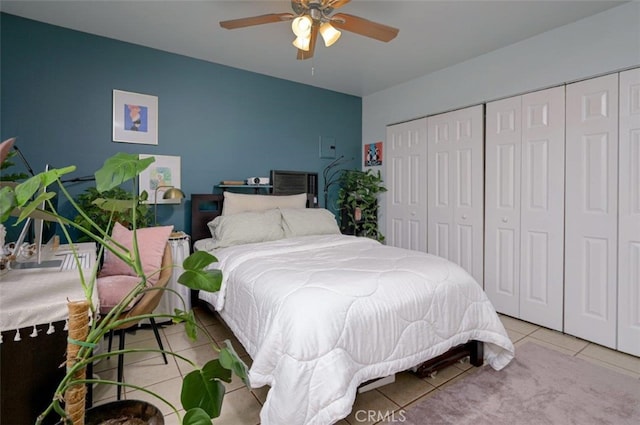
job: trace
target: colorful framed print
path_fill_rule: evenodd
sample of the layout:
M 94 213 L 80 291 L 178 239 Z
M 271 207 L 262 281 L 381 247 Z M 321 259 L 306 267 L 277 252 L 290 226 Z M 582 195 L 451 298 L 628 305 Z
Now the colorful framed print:
M 172 187 L 180 189 L 181 185 L 181 156 L 176 156 L 140 154 L 138 158 L 142 159 L 150 157 L 154 157 L 155 161 L 146 169 L 139 174 L 139 191 L 141 195 L 145 190 L 148 195 L 147 204 L 175 204 L 180 203 L 180 199 L 163 199 L 164 192 Z
M 157 129 L 158 121 L 158 98 L 154 96 L 117 90 L 113 90 L 113 141 L 117 142 L 158 145 L 158 133 Z
M 382 166 L 383 142 L 379 141 L 377 142 L 364 145 L 364 167 L 378 166 Z

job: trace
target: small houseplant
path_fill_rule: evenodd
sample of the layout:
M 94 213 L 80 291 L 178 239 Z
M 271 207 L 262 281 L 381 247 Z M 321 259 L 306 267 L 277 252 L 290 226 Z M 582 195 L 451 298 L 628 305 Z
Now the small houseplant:
M 341 175 L 337 203 L 340 210 L 341 224 L 341 230 L 345 233 L 368 237 L 383 242 L 384 236 L 379 232 L 378 223 L 378 194 L 388 190 L 384 187 L 380 171 L 374 173 L 370 168 L 365 171 L 355 170 L 347 170 Z
M 0 188 L 6 186 L 15 186 L 19 181 L 27 179 L 28 175 L 22 172 L 11 172 L 8 170 L 16 164 L 12 161 L 17 154 L 17 151 L 10 150 L 12 149 L 15 139 L 9 139 L 0 144 Z M 0 224 L 0 274 L 4 269 L 6 260 L 3 255 L 2 248 L 3 248 L 7 229 L 4 225 Z
M 6 170 L 15 165 L 11 158 L 16 157 L 17 151 L 10 151 L 0 165 L 0 181 L 7 182 L 15 182 L 19 181 L 24 180 L 29 176 L 22 172 L 12 173 L 8 173 Z
M 140 294 L 151 289 L 146 287 L 147 276 L 142 266 L 136 237 L 134 232 L 132 250 L 125 250 L 112 239 L 108 231 L 96 224 L 74 200 L 61 182 L 61 177 L 75 170 L 75 165 L 40 173 L 16 186 L 0 188 L 0 221 L 4 222 L 12 214 L 19 213 L 18 224 L 35 211 L 58 223 L 71 249 L 75 252 L 74 243 L 68 231 L 73 228 L 95 241 L 98 247 L 98 260 L 107 249 L 131 267 L 139 278 L 139 284 L 117 305 L 104 317 L 99 317 L 96 306 L 90 302 L 96 280 L 96 269 L 87 275 L 78 267 L 81 283 L 87 299 L 81 302 L 84 312 L 72 314 L 87 322 L 90 315 L 92 319 L 86 336 L 71 338 L 73 327 L 70 319 L 70 344 L 67 350 L 67 371 L 52 398 L 51 403 L 39 418 L 38 422 L 54 412 L 60 416 L 64 423 L 84 424 L 84 413 L 86 384 L 103 383 L 133 387 L 149 392 L 143 388 L 121 382 L 86 378 L 85 369 L 91 363 L 107 356 L 130 352 L 135 350 L 115 350 L 108 353 L 93 354 L 93 349 L 105 335 L 122 323 L 116 317 Z M 219 349 L 212 343 L 210 348 L 219 352 L 218 358 L 200 367 L 181 355 L 164 349 L 164 353 L 189 362 L 195 369 L 183 378 L 181 396 L 182 406 L 186 412 L 181 422 L 186 425 L 192 425 L 208 423 L 220 414 L 225 388 L 221 381 L 229 382 L 233 372 L 247 384 L 247 368 L 227 341 L 227 347 Z M 139 159 L 137 155 L 119 153 L 105 161 L 104 166 L 95 173 L 97 190 L 102 193 L 127 182 L 132 182 L 135 188 L 137 176 L 153 162 L 154 158 Z M 195 252 L 184 261 L 183 266 L 185 271 L 177 281 L 193 289 L 212 291 L 219 290 L 223 274 L 218 270 L 206 270 L 217 259 L 206 252 Z M 64 196 L 89 225 L 82 226 L 58 213 L 51 202 L 54 192 L 42 192 L 42 188 L 57 184 L 57 192 Z M 126 319 L 132 321 L 152 317 L 170 318 L 177 323 L 183 323 L 188 337 L 195 339 L 199 326 L 192 311 L 183 311 L 176 309 L 174 314 L 152 314 Z M 138 201 L 134 195 L 130 200 L 95 199 L 94 203 L 111 212 L 112 217 L 117 212 L 132 210 L 132 229 L 136 230 L 136 206 Z M 39 208 L 44 201 L 48 207 L 46 211 Z M 177 414 L 179 409 L 167 402 Z M 149 349 L 145 351 L 163 352 L 157 349 Z M 166 402 L 156 394 L 151 394 Z

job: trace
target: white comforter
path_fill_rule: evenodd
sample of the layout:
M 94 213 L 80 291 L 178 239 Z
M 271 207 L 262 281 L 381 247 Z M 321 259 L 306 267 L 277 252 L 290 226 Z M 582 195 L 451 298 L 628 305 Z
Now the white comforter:
M 350 413 L 359 384 L 373 378 L 386 376 L 412 367 L 471 339 L 485 341 L 484 358 L 494 369 L 501 369 L 512 359 L 514 349 L 494 309 L 480 287 L 467 272 L 449 261 L 423 253 L 385 246 L 369 239 L 338 235 L 286 239 L 214 250 L 224 277 L 221 290 L 214 300 L 202 292 L 201 298 L 211 301 L 253 359 L 249 374 L 252 387 L 272 386 L 261 413 L 261 425 L 332 424 Z

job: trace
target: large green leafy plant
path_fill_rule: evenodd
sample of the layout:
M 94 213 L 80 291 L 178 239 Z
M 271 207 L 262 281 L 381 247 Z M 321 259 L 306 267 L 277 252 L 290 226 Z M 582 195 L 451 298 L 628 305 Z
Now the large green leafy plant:
M 126 322 L 152 317 L 170 318 L 176 323 L 182 323 L 186 332 L 191 339 L 195 339 L 199 326 L 192 311 L 175 310 L 174 314 L 151 314 L 119 320 L 118 316 L 126 309 L 130 302 L 146 291 L 162 289 L 146 287 L 147 278 L 141 262 L 137 240 L 134 231 L 133 248 L 129 251 L 112 239 L 108 230 L 114 216 L 120 212 L 130 211 L 133 229 L 137 229 L 137 211 L 138 199 L 134 196 L 127 200 L 101 198 L 95 199 L 93 203 L 109 213 L 110 219 L 105 227 L 95 222 L 70 195 L 61 182 L 61 177 L 76 170 L 74 166 L 42 172 L 15 187 L 4 187 L 0 189 L 0 218 L 3 223 L 11 213 L 19 213 L 18 224 L 35 212 L 57 222 L 71 247 L 75 253 L 74 243 L 70 236 L 70 229 L 75 229 L 97 244 L 99 258 L 106 249 L 129 265 L 140 279 L 139 284 L 116 306 L 105 317 L 99 317 L 97 307 L 90 303 L 96 280 L 96 269 L 87 274 L 78 266 L 80 278 L 92 319 L 85 341 L 77 342 L 77 353 L 67 364 L 66 375 L 59 384 L 51 403 L 39 418 L 38 423 L 54 411 L 67 423 L 71 423 L 69 410 L 70 400 L 65 404 L 65 394 L 74 389 L 84 389 L 86 384 L 102 383 L 127 386 L 149 392 L 145 389 L 128 383 L 96 379 L 87 379 L 82 372 L 91 363 L 107 356 L 142 350 L 140 349 L 115 350 L 108 353 L 93 354 L 93 349 L 109 332 Z M 228 341 L 226 347 L 220 349 L 210 340 L 211 349 L 218 352 L 218 358 L 210 361 L 201 367 L 182 355 L 166 350 L 164 352 L 191 364 L 194 370 L 184 377 L 181 392 L 182 407 L 186 412 L 181 421 L 186 425 L 207 424 L 220 414 L 225 388 L 222 381 L 230 382 L 233 373 L 237 374 L 248 386 L 246 365 L 241 361 Z M 133 183 L 132 193 L 136 193 L 136 177 L 153 162 L 154 158 L 138 159 L 137 155 L 119 153 L 105 161 L 104 166 L 95 173 L 98 192 L 103 194 L 127 182 Z M 189 256 L 183 263 L 184 272 L 177 281 L 193 290 L 219 291 L 222 279 L 221 270 L 209 270 L 208 266 L 218 260 L 210 254 L 199 251 Z M 80 216 L 86 221 L 81 225 L 57 212 L 51 200 L 57 193 L 65 197 Z M 150 393 L 168 404 L 178 413 L 178 408 L 156 394 Z M 42 189 L 52 185 L 58 186 L 56 191 L 43 192 Z M 39 209 L 43 202 L 47 204 L 47 211 Z M 163 352 L 158 349 L 145 349 L 141 351 Z
M 126 208 L 122 210 L 111 211 L 102 207 L 96 200 L 104 199 L 119 200 L 133 200 L 134 197 L 131 192 L 127 191 L 120 187 L 115 187 L 111 189 L 101 192 L 95 187 L 90 187 L 77 197 L 76 202 L 80 208 L 85 214 L 78 213 L 74 218 L 75 223 L 85 228 L 90 229 L 93 223 L 110 232 L 114 222 L 117 222 L 130 229 L 133 227 L 133 214 L 135 211 L 136 217 L 136 224 L 138 228 L 147 227 L 152 224 L 152 215 L 151 210 L 148 205 L 141 202 L 137 202 L 134 208 L 128 208 L 131 204 L 129 203 L 125 204 Z M 77 239 L 78 242 L 91 241 L 90 237 L 81 232 Z M 85 215 L 89 217 L 90 220 L 86 220 Z M 139 201 L 144 201 L 147 199 L 139 199 Z
M 355 170 L 347 170 L 340 176 L 340 186 L 337 203 L 340 210 L 341 222 L 341 230 L 345 233 L 368 237 L 383 242 L 384 236 L 379 232 L 378 221 L 378 195 L 387 190 L 383 185 L 383 181 L 380 172 L 374 173 L 370 168 L 365 171 Z

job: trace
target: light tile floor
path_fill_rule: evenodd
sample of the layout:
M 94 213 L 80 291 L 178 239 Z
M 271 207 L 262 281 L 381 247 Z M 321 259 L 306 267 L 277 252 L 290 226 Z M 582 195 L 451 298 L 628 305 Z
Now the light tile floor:
M 458 363 L 438 372 L 434 377 L 421 379 L 407 372 L 397 374 L 396 381 L 392 384 L 358 395 L 353 410 L 376 411 L 381 414 L 369 416 L 352 414 L 337 423 L 340 425 L 361 425 L 378 423 L 385 414 L 400 414 L 401 409 L 409 407 L 423 398 L 436 393 L 438 389 L 450 384 L 477 370 L 466 363 Z M 621 353 L 577 338 L 506 316 L 500 315 L 501 319 L 511 339 L 517 347 L 529 341 L 581 358 L 593 363 L 630 376 L 640 380 L 640 358 Z M 176 406 L 180 406 L 180 390 L 182 377 L 193 368 L 188 362 L 170 357 L 168 365 L 164 364 L 161 355 L 154 353 L 136 353 L 125 356 L 124 378 L 126 383 L 146 388 L 157 393 Z M 260 409 L 266 398 L 268 388 L 248 390 L 237 377 L 226 386 L 226 393 L 221 416 L 213 422 L 217 425 L 258 425 Z M 217 356 L 208 344 L 209 339 L 202 336 L 195 342 L 190 341 L 183 332 L 182 325 L 164 325 L 161 330 L 162 342 L 172 350 L 201 365 Z M 214 342 L 220 344 L 229 338 L 239 355 L 250 365 L 251 360 L 235 337 L 215 316 L 205 309 L 196 308 L 196 316 Z M 164 412 L 166 425 L 179 424 L 178 417 L 170 407 L 141 390 L 126 388 L 124 397 L 130 399 L 141 399 L 151 401 Z M 127 335 L 127 348 L 138 347 L 156 348 L 156 342 L 150 329 L 143 328 Z M 97 363 L 95 371 L 102 379 L 116 379 L 116 357 Z M 115 399 L 115 386 L 99 385 L 94 390 L 95 405 Z

